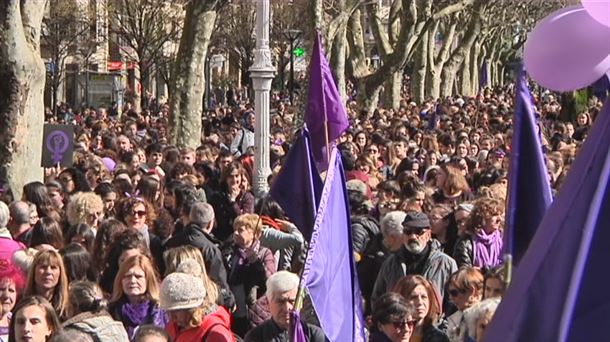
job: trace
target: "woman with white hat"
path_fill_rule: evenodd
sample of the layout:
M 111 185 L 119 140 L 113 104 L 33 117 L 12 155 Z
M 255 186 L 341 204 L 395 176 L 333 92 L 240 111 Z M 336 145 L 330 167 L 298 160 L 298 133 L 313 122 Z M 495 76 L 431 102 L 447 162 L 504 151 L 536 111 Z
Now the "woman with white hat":
M 178 266 L 177 271 L 168 275 L 161 284 L 160 307 L 170 315 L 170 321 L 166 328 L 170 336 L 174 342 L 206 341 L 233 342 L 234 338 L 230 328 L 230 313 L 223 307 L 215 304 L 203 305 L 207 292 L 200 275 L 202 269 L 194 260 L 186 260 Z

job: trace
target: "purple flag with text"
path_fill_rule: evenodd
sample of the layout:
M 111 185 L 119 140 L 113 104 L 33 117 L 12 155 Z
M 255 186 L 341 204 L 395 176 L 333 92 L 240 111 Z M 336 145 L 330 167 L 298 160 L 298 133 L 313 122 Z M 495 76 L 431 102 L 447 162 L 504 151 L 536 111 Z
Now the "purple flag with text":
M 552 194 L 547 169 L 542 151 L 541 143 L 538 137 L 534 111 L 532 107 L 531 95 L 526 83 L 526 76 L 524 71 L 520 70 L 517 81 L 516 87 L 515 112 L 513 118 L 514 131 L 511 151 L 508 190 L 508 203 L 506 215 L 506 224 L 504 248 L 504 253 L 512 255 L 515 265 L 518 265 L 529 245 L 552 200 Z
M 338 91 L 329 65 L 324 54 L 321 38 L 318 32 L 315 39 L 310 64 L 308 99 L 304 120 L 311 135 L 312 153 L 320 171 L 324 171 L 328 163 L 328 158 L 326 149 L 327 145 L 327 138 L 329 144 L 339 137 L 343 131 L 347 129 L 349 125 L 344 103 Z
M 610 254 L 610 134 L 610 100 L 607 99 L 569 171 L 559 193 L 547 211 L 516 271 L 512 282 L 485 333 L 483 341 L 495 342 L 542 341 L 598 341 L 605 340 L 610 322 L 610 294 L 606 270 Z
M 311 238 L 317 207 L 323 187 L 323 183 L 318 173 L 311 155 L 310 150 L 309 135 L 305 127 L 301 131 L 292 147 L 289 151 L 284 164 L 279 173 L 273 182 L 270 191 L 271 196 L 282 208 L 290 219 L 299 229 L 308 242 Z
M 309 292 L 310 297 L 322 328 L 330 342 L 357 341 L 365 341 L 364 334 L 364 326 L 360 291 L 356 271 L 352 246 L 350 217 L 347 198 L 346 183 L 340 156 L 336 148 L 332 149 L 328 170 L 317 214 L 310 246 L 303 272 L 302 280 Z

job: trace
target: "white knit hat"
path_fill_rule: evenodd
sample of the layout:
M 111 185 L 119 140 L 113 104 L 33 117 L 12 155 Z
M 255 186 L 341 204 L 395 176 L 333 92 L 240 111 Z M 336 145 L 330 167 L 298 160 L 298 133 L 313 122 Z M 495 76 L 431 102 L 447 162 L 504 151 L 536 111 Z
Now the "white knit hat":
M 160 305 L 163 310 L 169 311 L 195 308 L 201 306 L 207 293 L 200 275 L 202 273 L 197 271 L 200 267 L 195 260 L 186 260 L 179 265 L 176 272 L 169 274 L 163 281 L 161 285 L 160 296 Z

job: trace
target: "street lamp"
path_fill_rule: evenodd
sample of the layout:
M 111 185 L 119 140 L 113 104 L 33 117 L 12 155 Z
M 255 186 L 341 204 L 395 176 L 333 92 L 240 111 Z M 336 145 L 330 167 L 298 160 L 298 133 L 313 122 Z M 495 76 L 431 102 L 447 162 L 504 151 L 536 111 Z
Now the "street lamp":
M 295 41 L 299 39 L 303 31 L 294 29 L 290 29 L 285 31 L 284 33 L 290 43 L 290 68 L 289 91 L 290 91 L 289 96 L 291 105 L 293 105 L 294 87 L 294 45 Z

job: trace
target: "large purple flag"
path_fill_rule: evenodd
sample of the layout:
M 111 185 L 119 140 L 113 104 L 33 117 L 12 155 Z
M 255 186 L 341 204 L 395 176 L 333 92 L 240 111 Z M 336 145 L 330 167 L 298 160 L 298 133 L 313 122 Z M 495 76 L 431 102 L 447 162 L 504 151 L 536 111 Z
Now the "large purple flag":
M 285 163 L 274 181 L 270 190 L 270 195 L 282 207 L 286 214 L 299 229 L 307 241 L 310 240 L 314 224 L 315 216 L 322 191 L 323 183 L 318 173 L 311 155 L 310 150 L 309 134 L 306 129 L 302 129 L 297 139 L 287 155 Z
M 494 342 L 529 341 L 600 341 L 606 339 L 610 322 L 610 292 L 608 288 L 607 264 L 610 257 L 610 133 L 610 98 L 595 121 L 588 137 L 577 156 L 558 195 L 548 210 L 518 268 L 511 284 L 491 323 L 487 328 L 484 341 Z
M 504 248 L 504 252 L 512 255 L 515 265 L 518 264 L 528 247 L 552 200 L 552 194 L 545 162 L 540 141 L 537 134 L 535 117 L 530 92 L 527 86 L 525 72 L 520 70 L 518 77 L 516 88 L 515 112 L 513 118 L 514 136 L 513 134 L 510 162 L 508 193 L 508 203 L 506 217 L 506 226 Z
M 310 63 L 308 102 L 304 118 L 306 124 L 311 134 L 312 148 L 313 155 L 320 171 L 325 170 L 328 164 L 328 160 L 326 151 L 327 141 L 331 143 L 341 135 L 349 126 L 348 119 L 343 101 L 338 91 L 329 65 L 324 54 L 321 38 L 317 32 Z M 328 130 L 328 137 L 325 133 L 326 127 Z
M 309 250 L 303 271 L 302 280 L 309 292 L 310 297 L 322 328 L 330 342 L 358 341 L 365 341 L 364 332 L 364 326 L 359 285 L 356 272 L 351 239 L 351 227 L 345 179 L 340 157 L 336 148 L 332 149 L 329 166 L 316 218 L 315 226 Z

